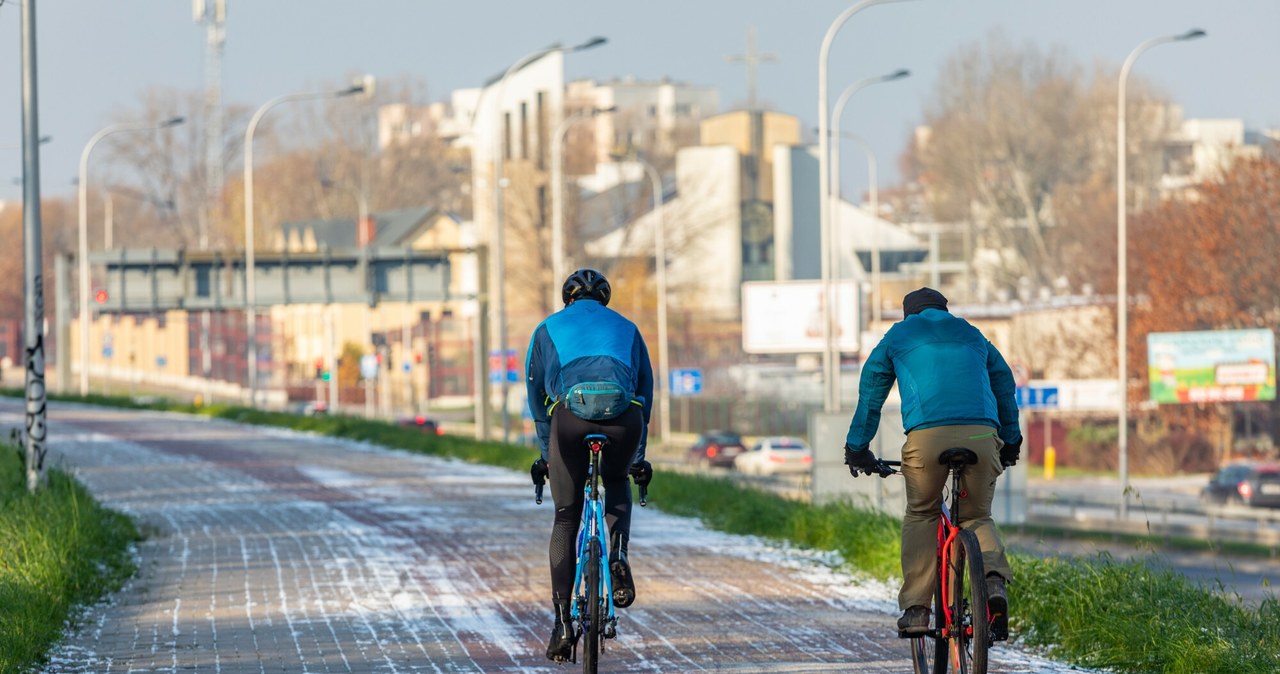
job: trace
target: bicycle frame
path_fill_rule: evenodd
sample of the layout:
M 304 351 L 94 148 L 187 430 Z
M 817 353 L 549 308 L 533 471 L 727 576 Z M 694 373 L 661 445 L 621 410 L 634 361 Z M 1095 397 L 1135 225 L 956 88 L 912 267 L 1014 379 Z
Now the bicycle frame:
M 571 617 L 577 620 L 583 619 L 579 605 L 585 605 L 586 589 L 584 583 L 589 562 L 588 543 L 592 540 L 599 541 L 601 551 L 608 551 L 608 531 L 605 519 L 604 507 L 599 495 L 599 476 L 600 454 L 607 440 L 604 435 L 586 435 L 586 441 L 590 450 L 590 461 L 587 480 L 584 489 L 585 498 L 577 545 L 577 561 L 574 584 L 574 595 L 579 601 L 572 602 Z M 607 563 L 602 563 L 600 573 L 601 584 L 600 593 L 607 603 L 607 625 L 616 624 L 616 618 L 612 598 L 612 581 Z

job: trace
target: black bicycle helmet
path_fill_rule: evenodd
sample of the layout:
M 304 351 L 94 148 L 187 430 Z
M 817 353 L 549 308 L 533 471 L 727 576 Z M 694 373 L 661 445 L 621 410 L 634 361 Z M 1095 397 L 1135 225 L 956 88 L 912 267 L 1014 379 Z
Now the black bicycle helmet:
M 606 277 L 599 271 L 589 268 L 581 268 L 572 273 L 565 281 L 562 287 L 562 301 L 567 306 L 577 299 L 593 299 L 607 306 L 611 296 L 611 286 Z

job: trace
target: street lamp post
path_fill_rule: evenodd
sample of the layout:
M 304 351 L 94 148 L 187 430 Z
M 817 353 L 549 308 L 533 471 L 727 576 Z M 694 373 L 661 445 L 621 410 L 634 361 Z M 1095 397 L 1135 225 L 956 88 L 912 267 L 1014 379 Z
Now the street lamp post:
M 819 180 L 820 248 L 829 248 L 831 241 L 830 206 L 830 173 L 829 164 L 830 156 L 828 120 L 828 72 L 830 48 L 838 31 L 854 14 L 869 6 L 904 0 L 862 0 L 844 11 L 829 25 L 820 49 L 818 69 L 818 101 L 819 155 L 820 173 Z M 824 374 L 824 411 L 831 412 L 836 410 L 835 392 L 833 388 L 834 372 L 838 364 L 833 363 L 831 353 L 832 327 L 829 313 L 834 301 L 831 283 L 830 256 L 823 254 L 821 258 L 821 278 L 827 313 L 823 331 L 826 347 L 823 358 Z
M 839 261 L 841 252 L 839 211 L 842 198 L 840 171 L 841 164 L 840 145 L 841 134 L 840 129 L 844 107 L 852 95 L 867 86 L 902 79 L 910 75 L 910 70 L 900 69 L 891 73 L 854 82 L 845 89 L 837 99 L 832 113 L 831 154 L 831 198 L 830 216 L 832 223 L 830 231 L 830 244 L 827 249 L 829 276 L 834 286 L 840 275 Z M 871 188 L 871 211 L 873 220 L 872 283 L 873 322 L 879 322 L 880 253 L 879 248 L 878 206 L 876 166 L 874 154 L 864 140 L 853 135 L 852 138 L 861 143 L 869 158 L 869 181 Z M 840 351 L 835 333 L 839 306 L 834 300 L 839 295 L 833 292 L 826 295 L 832 302 L 828 315 L 831 338 L 827 343 L 828 357 L 833 363 L 830 388 L 835 410 L 840 408 L 842 391 L 841 382 Z
M 88 257 L 88 237 L 87 214 L 88 188 L 88 162 L 93 149 L 99 141 L 112 134 L 131 131 L 158 130 L 178 125 L 185 121 L 183 117 L 173 117 L 157 123 L 130 123 L 113 125 L 100 130 L 87 142 L 80 159 L 78 184 L 79 210 L 78 220 L 79 290 L 80 371 L 79 376 L 80 395 L 87 395 L 89 390 L 89 359 L 90 355 L 89 334 L 90 308 L 89 304 L 90 290 L 90 269 Z
M 271 100 L 261 106 L 251 118 L 246 130 L 244 148 L 244 209 L 246 258 L 245 265 L 245 280 L 247 347 L 247 363 L 250 392 L 249 407 L 257 407 L 257 352 L 256 303 L 253 189 L 253 143 L 254 133 L 261 119 L 272 108 L 284 102 L 347 96 L 364 92 L 367 85 L 362 83 L 334 92 L 314 92 L 287 94 Z
M 566 263 L 564 227 L 563 144 L 568 131 L 573 124 L 587 118 L 615 111 L 617 107 L 609 107 L 578 111 L 565 119 L 558 125 L 553 135 L 551 150 L 552 167 L 551 182 L 552 218 L 553 222 L 552 237 L 552 290 L 551 307 L 559 300 L 559 289 L 556 284 L 566 278 Z
M 494 214 L 493 248 L 490 261 L 493 266 L 492 275 L 497 293 L 495 309 L 498 323 L 498 347 L 503 368 L 499 381 L 503 434 L 504 443 L 510 440 L 510 420 L 507 411 L 509 384 L 505 369 L 507 345 L 507 334 L 505 284 L 503 166 L 506 160 L 503 138 L 502 108 L 503 96 L 507 82 L 513 74 L 539 58 L 558 51 L 577 52 L 607 43 L 606 37 L 594 37 L 583 43 L 572 47 L 552 46 L 526 55 L 509 66 L 497 84 L 493 101 L 494 182 L 493 186 Z
M 1132 51 L 1125 61 L 1120 71 L 1118 89 L 1117 138 L 1117 219 L 1118 260 L 1117 287 L 1117 345 L 1119 400 L 1118 423 L 1118 463 L 1121 494 L 1120 515 L 1122 519 L 1127 517 L 1128 507 L 1128 474 L 1127 427 L 1128 423 L 1127 376 L 1128 301 L 1127 296 L 1127 188 L 1126 87 L 1128 76 L 1137 58 L 1145 51 L 1160 44 L 1195 39 L 1207 35 L 1203 30 L 1193 29 L 1181 34 L 1152 38 L 1142 43 Z
M 663 189 L 660 175 L 652 165 L 645 161 L 637 159 L 650 181 L 653 194 L 653 213 L 656 220 L 654 226 L 655 262 L 657 293 L 657 310 L 659 362 L 659 406 L 661 438 L 665 446 L 671 443 L 670 401 L 670 377 L 668 351 L 667 318 L 667 274 L 665 232 L 665 218 L 663 212 Z

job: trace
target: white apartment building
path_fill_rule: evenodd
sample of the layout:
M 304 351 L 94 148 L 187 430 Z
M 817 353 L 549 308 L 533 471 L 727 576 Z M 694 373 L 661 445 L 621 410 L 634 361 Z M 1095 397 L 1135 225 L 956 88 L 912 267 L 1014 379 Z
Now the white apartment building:
M 702 120 L 717 113 L 719 104 L 718 92 L 712 88 L 667 80 L 647 82 L 628 77 L 600 83 L 589 80 L 572 81 L 567 86 L 566 103 L 569 107 L 583 110 L 615 108 L 612 113 L 597 116 L 594 123 L 597 163 L 611 162 L 610 153 L 635 146 L 658 155 L 673 156 L 679 148 L 699 144 L 699 127 Z

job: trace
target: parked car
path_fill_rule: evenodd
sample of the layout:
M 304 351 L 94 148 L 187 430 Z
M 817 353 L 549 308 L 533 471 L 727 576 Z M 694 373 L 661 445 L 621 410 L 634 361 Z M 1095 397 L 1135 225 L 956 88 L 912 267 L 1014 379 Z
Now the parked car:
M 403 418 L 398 422 L 399 426 L 407 428 L 414 428 L 433 435 L 444 435 L 443 429 L 439 426 L 438 422 L 423 415 L 417 415 L 413 417 Z
M 688 451 L 689 462 L 704 466 L 733 467 L 734 458 L 746 450 L 740 434 L 731 431 L 711 430 L 700 435 Z
M 1240 462 L 1230 464 L 1217 471 L 1202 489 L 1200 496 L 1202 502 L 1216 504 L 1239 504 L 1247 506 L 1259 506 L 1280 507 L 1280 464 Z
M 328 407 L 326 401 L 317 400 L 312 401 L 305 401 L 297 403 L 294 408 L 294 413 L 306 416 L 314 416 L 328 413 Z
M 812 467 L 813 455 L 811 448 L 801 439 L 792 437 L 766 437 L 757 442 L 747 451 L 736 456 L 734 460 L 735 469 L 745 474 L 766 476 L 783 473 L 808 473 Z

